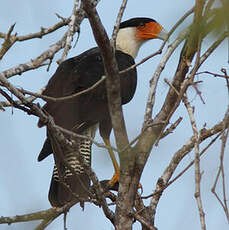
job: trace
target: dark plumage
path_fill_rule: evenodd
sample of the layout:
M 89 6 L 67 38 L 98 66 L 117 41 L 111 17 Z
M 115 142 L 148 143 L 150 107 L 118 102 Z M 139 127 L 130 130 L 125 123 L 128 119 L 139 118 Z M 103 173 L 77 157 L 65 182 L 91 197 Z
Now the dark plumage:
M 100 133 L 106 145 L 110 146 L 109 138 L 112 128 L 111 119 L 109 113 L 105 81 L 92 90 L 73 99 L 59 102 L 48 102 L 44 105 L 43 109 L 53 117 L 56 124 L 64 128 L 72 131 L 78 134 L 82 134 L 94 138 L 97 126 L 99 126 Z M 90 184 L 90 180 L 76 156 L 73 151 L 67 151 L 56 143 L 52 137 L 52 133 L 47 133 L 47 138 L 37 159 L 40 161 L 52 153 L 61 152 L 65 161 L 71 166 L 75 173 L 68 168 L 59 155 L 54 154 L 55 164 L 49 192 L 49 197 L 50 203 L 54 206 L 61 206 L 74 199 L 77 201 L 76 195 L 82 200 L 87 198 Z M 98 48 L 93 48 L 75 57 L 71 58 L 63 62 L 57 69 L 55 73 L 49 81 L 43 95 L 49 96 L 57 98 L 71 95 L 82 91 L 94 85 L 104 74 L 104 68 L 102 58 Z M 156 38 L 165 39 L 167 35 L 165 30 L 155 20 L 148 18 L 134 18 L 120 23 L 120 29 L 117 35 L 115 56 L 120 71 L 132 66 L 135 58 L 141 45 L 147 40 Z M 120 76 L 121 99 L 122 104 L 126 104 L 133 98 L 136 88 L 137 76 L 136 69 L 134 68 Z M 84 139 L 76 138 L 75 141 L 77 145 L 76 151 L 83 156 L 87 164 L 91 165 L 91 141 Z M 112 160 L 116 172 L 110 182 L 111 185 L 116 183 L 119 179 L 119 168 L 113 152 L 110 147 L 108 151 Z M 44 126 L 40 120 L 37 125 L 40 127 Z
M 104 138 L 110 139 L 109 138 L 112 127 L 108 108 L 105 83 L 105 81 L 100 85 L 87 93 L 70 100 L 61 102 L 49 102 L 44 105 L 43 109 L 52 116 L 53 116 L 56 124 L 82 135 L 85 130 L 98 123 L 99 123 L 100 132 Z M 104 68 L 101 55 L 98 48 L 93 48 L 76 57 L 68 59 L 61 64 L 48 83 L 47 88 L 42 94 L 53 97 L 61 97 L 71 95 L 86 89 L 95 84 L 104 74 Z M 135 92 L 137 78 L 136 69 L 133 69 L 121 75 L 121 92 L 122 104 L 128 103 L 132 98 Z M 58 190 L 59 182 L 52 177 L 52 180 L 49 194 L 55 194 L 50 196 L 50 202 L 56 206 L 61 206 L 65 201 L 58 204 L 58 195 L 62 197 L 62 194 L 57 194 L 63 192 L 65 194 L 69 192 L 65 189 Z M 116 51 L 116 57 L 119 69 L 123 70 L 134 64 L 134 60 L 131 56 L 120 51 Z M 50 140 L 48 136 L 39 155 L 38 160 L 42 160 L 53 152 Z M 40 127 L 44 125 L 39 121 L 38 126 Z M 89 179 L 85 187 L 89 188 Z M 85 181 L 85 174 L 82 174 L 83 178 L 82 181 Z M 77 185 L 80 183 L 74 183 Z

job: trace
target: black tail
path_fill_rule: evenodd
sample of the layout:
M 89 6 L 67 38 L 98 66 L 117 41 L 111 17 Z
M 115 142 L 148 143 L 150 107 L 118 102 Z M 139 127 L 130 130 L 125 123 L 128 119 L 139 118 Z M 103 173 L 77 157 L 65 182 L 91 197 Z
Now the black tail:
M 62 206 L 68 202 L 73 201 L 79 202 L 84 200 L 88 198 L 90 186 L 90 180 L 79 160 L 78 161 L 77 153 L 84 157 L 86 165 L 91 166 L 91 141 L 86 139 L 81 139 L 78 147 L 77 152 L 73 152 L 65 153 L 64 158 L 67 165 L 63 162 L 59 162 L 58 170 L 55 164 L 49 192 L 49 200 L 52 206 L 58 207 Z
M 64 159 L 67 165 L 63 162 L 58 162 L 58 170 L 55 164 L 51 181 L 49 192 L 49 200 L 52 206 L 56 207 L 60 207 L 71 201 L 80 202 L 84 200 L 88 199 L 90 186 L 90 179 L 86 173 L 83 167 L 78 160 L 77 153 L 84 157 L 86 165 L 91 166 L 91 148 L 92 142 L 87 139 L 78 139 L 78 147 L 74 152 L 64 153 Z M 50 139 L 48 137 L 44 144 L 40 154 L 38 158 L 39 161 L 43 159 L 53 152 L 53 150 Z M 97 126 L 93 126 L 84 131 L 82 134 L 94 138 Z
M 83 203 L 79 201 L 87 200 L 86 199 L 88 198 L 90 185 L 90 180 L 87 174 L 83 173 L 81 174 L 76 176 L 76 175 L 69 176 L 63 181 L 61 181 L 53 175 L 52 178 L 49 191 L 49 200 L 52 206 L 56 207 L 60 207 L 64 205 L 69 202 L 73 201 Z

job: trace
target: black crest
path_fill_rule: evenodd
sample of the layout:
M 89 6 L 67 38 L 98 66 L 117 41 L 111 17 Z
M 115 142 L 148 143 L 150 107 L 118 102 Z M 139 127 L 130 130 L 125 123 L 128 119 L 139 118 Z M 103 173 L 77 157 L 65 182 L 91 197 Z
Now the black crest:
M 120 24 L 119 28 L 122 29 L 120 28 L 134 27 L 141 26 L 139 25 L 145 24 L 151 22 L 157 22 L 154 19 L 142 17 L 136 17 L 138 18 L 133 18 L 125 21 L 121 23 Z

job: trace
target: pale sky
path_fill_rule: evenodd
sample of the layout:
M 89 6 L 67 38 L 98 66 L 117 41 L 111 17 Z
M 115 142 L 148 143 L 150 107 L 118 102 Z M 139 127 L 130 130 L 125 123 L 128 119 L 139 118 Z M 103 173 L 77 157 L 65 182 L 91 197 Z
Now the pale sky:
M 1 125 L 1 136 L 0 143 L 1 147 L 0 162 L 0 189 L 1 205 L 0 216 L 14 216 L 51 208 L 47 199 L 53 166 L 52 155 L 38 164 L 37 159 L 38 155 L 45 139 L 45 128 L 37 129 L 37 118 L 12 108 L 8 108 L 5 113 L 0 111 Z M 167 189 L 160 200 L 156 215 L 156 227 L 161 230 L 171 230 L 184 229 L 188 230 L 201 229 L 199 221 L 199 215 L 194 195 L 195 190 L 194 173 L 193 166 L 186 174 Z M 72 12 L 73 1 L 65 1 L 57 0 L 47 1 L 43 0 L 37 1 L 24 0 L 18 1 L 9 0 L 2 2 L 0 10 L 0 32 L 6 32 L 11 25 L 16 22 L 15 31 L 20 35 L 39 31 L 41 26 L 48 27 L 58 22 L 55 12 L 67 18 Z M 175 114 L 171 121 L 175 121 L 181 115 L 184 120 L 174 133 L 161 141 L 158 147 L 153 148 L 142 176 L 141 182 L 144 189 L 144 195 L 150 194 L 155 188 L 155 184 L 175 152 L 192 136 L 192 130 L 183 104 Z M 200 130 L 206 122 L 206 127 L 209 128 L 223 118 L 228 100 L 227 91 L 225 85 L 225 80 L 211 77 L 206 75 L 198 78 L 204 82 L 199 86 L 206 104 L 202 103 L 194 90 L 189 90 L 192 99 L 191 103 L 196 107 L 195 116 Z M 219 204 L 211 192 L 211 188 L 214 182 L 219 163 L 220 145 L 218 141 L 201 160 L 202 182 L 202 197 L 208 230 L 218 229 L 223 230 L 229 229 L 226 218 Z M 194 0 L 185 1 L 181 0 L 141 1 L 133 0 L 128 3 L 123 20 L 138 16 L 151 17 L 158 21 L 168 31 L 184 13 L 193 6 Z M 130 141 L 138 135 L 142 124 L 150 80 L 160 59 L 160 55 L 138 67 L 138 85 L 134 99 L 127 105 L 123 107 Z M 68 28 L 66 27 L 42 39 L 34 39 L 30 41 L 15 44 L 0 63 L 1 72 L 7 69 L 36 57 L 54 43 L 61 38 L 63 33 Z M 67 223 L 68 229 L 95 229 L 104 230 L 113 229 L 112 225 L 105 217 L 101 209 L 87 203 L 84 212 L 77 204 L 70 210 Z M 37 70 L 27 72 L 20 76 L 14 76 L 9 80 L 17 86 L 29 90 L 37 91 L 47 83 L 57 67 L 56 60 L 62 55 L 62 50 L 55 57 L 48 73 L 45 66 Z M 92 157 L 92 166 L 100 180 L 109 179 L 113 174 L 113 168 L 107 152 L 94 146 Z M 112 1 L 104 0 L 98 4 L 98 10 L 102 21 L 110 36 L 120 5 L 122 1 Z M 162 74 L 157 93 L 155 113 L 159 110 L 169 86 L 164 83 L 163 78 L 171 80 L 176 69 L 181 46 L 174 54 Z M 219 73 L 222 66 L 229 71 L 227 61 L 227 42 L 224 42 L 201 69 Z M 88 21 L 84 20 L 81 26 L 81 34 L 76 47 L 71 50 L 68 57 L 74 56 L 94 46 L 95 42 Z M 154 40 L 147 43 L 140 51 L 136 61 L 140 61 L 144 57 L 154 52 L 160 47 L 161 41 Z M 11 224 L 10 226 L 0 224 L 0 230 L 15 230 L 34 229 L 38 222 Z M 45 229 L 50 230 L 63 230 L 62 215 Z M 176 175 L 193 159 L 193 153 L 190 153 L 177 170 Z M 177 36 L 179 31 L 187 25 L 192 19 L 188 18 L 185 24 L 178 29 L 172 37 L 171 42 Z M 213 42 L 212 38 L 207 38 L 204 42 L 204 50 Z M 229 177 L 229 167 L 225 165 L 225 173 Z M 98 134 L 95 140 L 102 142 Z M 141 229 L 136 224 L 134 229 Z M 229 162 L 226 155 L 225 164 Z M 4 99 L 0 95 L 0 100 Z

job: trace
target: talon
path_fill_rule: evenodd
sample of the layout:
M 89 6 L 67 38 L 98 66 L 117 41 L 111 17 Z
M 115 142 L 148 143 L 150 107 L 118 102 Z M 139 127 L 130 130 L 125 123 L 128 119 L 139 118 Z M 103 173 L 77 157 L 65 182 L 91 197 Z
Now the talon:
M 113 186 L 117 183 L 119 183 L 119 178 L 120 180 L 119 173 L 120 172 L 115 172 L 115 173 L 109 182 L 110 185 Z

